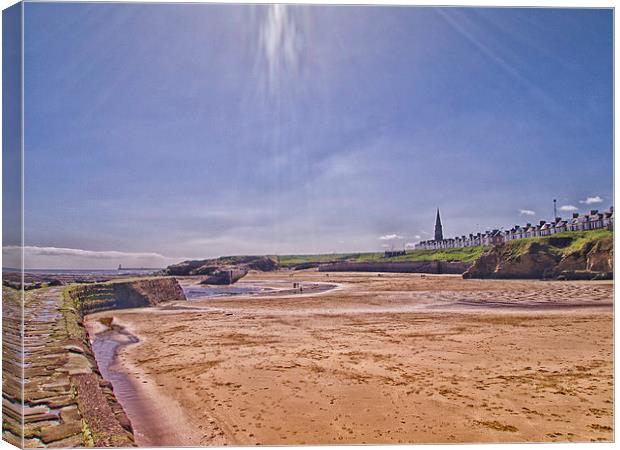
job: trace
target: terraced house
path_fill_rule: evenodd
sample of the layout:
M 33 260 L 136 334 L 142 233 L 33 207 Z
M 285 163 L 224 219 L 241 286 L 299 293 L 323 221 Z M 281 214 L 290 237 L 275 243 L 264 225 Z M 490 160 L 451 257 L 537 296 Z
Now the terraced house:
M 613 229 L 614 217 L 614 210 L 611 206 L 608 211 L 602 212 L 593 209 L 587 214 L 574 213 L 570 219 L 555 218 L 554 222 L 541 221 L 537 224 L 528 223 L 523 226 L 517 225 L 508 230 L 502 230 L 496 229 L 480 233 L 458 236 L 454 238 L 428 240 L 417 243 L 415 249 L 433 250 L 451 248 L 457 248 L 493 245 L 517 239 L 547 236 L 562 232 L 595 230 L 600 229 Z

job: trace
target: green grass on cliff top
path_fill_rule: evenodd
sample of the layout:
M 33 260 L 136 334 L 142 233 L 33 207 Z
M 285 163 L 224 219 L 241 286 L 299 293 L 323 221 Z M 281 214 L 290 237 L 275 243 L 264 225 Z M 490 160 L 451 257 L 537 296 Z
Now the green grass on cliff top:
M 415 262 L 443 260 L 441 261 L 473 262 L 479 258 L 483 253 L 491 248 L 490 246 L 472 247 L 435 250 L 416 250 L 408 251 L 406 255 L 395 257 L 385 258 L 383 252 L 337 253 L 327 254 L 271 255 L 272 258 L 276 259 L 281 267 L 291 267 L 306 263 L 368 262 Z M 559 233 L 552 236 L 522 239 L 509 242 L 506 247 L 509 253 L 514 257 L 527 253 L 533 243 L 541 244 L 559 255 L 565 255 L 581 249 L 587 242 L 607 237 L 613 238 L 613 232 L 606 230 L 590 230 L 592 231 L 571 232 Z M 229 263 L 233 263 L 247 256 L 228 256 L 217 259 Z M 556 238 L 571 238 L 570 242 L 555 246 L 560 240 Z
M 570 236 L 574 237 L 574 239 L 570 246 L 564 249 L 563 254 L 568 254 L 583 248 L 585 244 L 591 241 L 606 238 L 611 238 L 613 244 L 613 231 L 605 230 L 590 230 L 592 231 L 578 232 L 571 232 L 561 233 L 555 236 Z
M 564 256 L 582 249 L 587 243 L 606 238 L 610 238 L 613 242 L 613 232 L 608 230 L 590 230 L 586 231 L 565 232 L 543 237 L 527 238 L 511 241 L 506 245 L 506 249 L 511 257 L 517 257 L 530 252 L 532 244 L 538 244 L 542 246 L 547 250 L 560 256 Z M 570 239 L 567 243 L 567 238 Z
M 388 258 L 385 258 L 383 252 L 336 254 L 296 255 L 283 255 L 276 257 L 282 267 L 290 267 L 305 263 L 353 262 L 407 262 L 430 261 L 440 260 L 447 261 L 472 262 L 476 260 L 488 247 L 473 247 L 438 250 L 417 250 L 409 251 L 406 255 Z

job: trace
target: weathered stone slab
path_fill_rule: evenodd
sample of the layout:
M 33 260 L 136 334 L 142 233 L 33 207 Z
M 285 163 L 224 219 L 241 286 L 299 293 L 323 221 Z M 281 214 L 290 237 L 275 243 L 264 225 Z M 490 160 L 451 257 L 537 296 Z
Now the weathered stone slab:
M 62 396 L 56 397 L 49 401 L 48 405 L 52 408 L 56 409 L 76 404 L 76 399 L 71 395 L 65 395 L 67 396 Z
M 22 434 L 22 429 L 21 418 L 16 419 L 16 418 L 5 415 L 3 418 L 3 430 L 9 431 L 15 435 L 18 436 Z M 25 431 L 24 429 L 25 435 L 29 427 L 26 427 Z M 27 437 L 32 437 L 31 435 Z
M 48 407 L 44 406 L 38 406 L 34 407 L 24 407 L 23 410 L 23 415 L 26 417 L 34 415 L 38 415 L 44 413 L 46 413 L 50 411 Z
M 65 367 L 68 371 L 69 375 L 86 374 L 92 373 L 93 367 L 90 361 L 84 355 L 73 353 L 69 353 L 68 359 L 67 363 Z
M 22 439 L 16 435 L 7 430 L 3 430 L 2 437 L 3 440 L 19 448 L 23 447 L 22 446 Z
M 47 445 L 48 448 L 64 448 L 81 447 L 85 447 L 83 440 L 82 433 L 75 435 L 68 438 L 52 442 Z
M 46 444 L 56 441 L 63 440 L 81 433 L 82 429 L 80 422 L 75 421 L 73 422 L 65 423 L 54 426 L 45 427 L 41 429 L 41 441 Z M 80 438 L 81 441 L 81 435 Z
M 73 344 L 69 344 L 62 347 L 70 352 L 82 354 L 86 353 L 83 347 L 79 345 Z
M 77 405 L 71 405 L 66 407 L 65 407 L 60 410 L 60 416 L 64 423 L 65 422 L 80 421 L 81 417 Z
M 24 422 L 26 423 L 30 423 L 43 421 L 54 420 L 58 420 L 58 413 L 54 412 L 49 412 L 47 413 L 35 414 L 24 417 Z

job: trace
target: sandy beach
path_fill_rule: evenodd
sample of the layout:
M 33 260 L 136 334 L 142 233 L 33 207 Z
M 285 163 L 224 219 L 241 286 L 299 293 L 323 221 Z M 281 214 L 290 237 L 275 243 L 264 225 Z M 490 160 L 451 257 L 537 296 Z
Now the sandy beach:
M 175 303 L 154 308 L 101 312 L 86 319 L 93 338 L 102 318 L 113 318 L 113 322 L 140 341 L 121 347 L 112 369 L 128 375 L 132 394 L 117 393 L 134 426 L 138 445 L 243 445 L 572 441 L 609 441 L 613 439 L 613 286 L 612 282 L 475 281 L 447 275 L 348 273 L 328 274 L 312 271 L 252 273 L 243 279 L 243 284 L 281 288 L 267 295 L 244 295 Z M 298 281 L 315 287 L 300 294 L 290 288 Z M 317 283 L 330 284 L 330 290 L 317 288 Z

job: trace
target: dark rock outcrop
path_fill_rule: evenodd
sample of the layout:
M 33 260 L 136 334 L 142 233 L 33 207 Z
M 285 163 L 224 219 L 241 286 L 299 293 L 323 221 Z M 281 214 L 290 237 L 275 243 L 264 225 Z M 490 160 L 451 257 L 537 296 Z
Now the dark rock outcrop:
M 264 272 L 277 270 L 279 267 L 278 263 L 272 258 L 265 256 L 238 256 L 236 257 L 224 257 L 215 259 L 195 260 L 184 261 L 180 263 L 169 266 L 163 271 L 163 275 L 182 276 L 198 276 L 203 275 L 214 276 L 222 271 L 229 270 L 233 270 L 247 273 L 250 269 Z M 217 283 L 208 283 L 212 285 Z
M 178 276 L 183 276 L 190 275 L 193 270 L 196 270 L 206 265 L 209 260 L 188 260 L 169 266 L 163 271 L 165 275 Z
M 277 270 L 279 267 L 278 263 L 274 259 L 264 256 L 263 257 L 259 257 L 248 262 L 244 264 L 246 268 L 253 270 L 261 271 L 265 272 Z
M 189 274 L 192 275 L 210 275 L 212 274 L 221 268 L 221 266 L 210 264 L 206 264 L 190 271 Z

